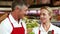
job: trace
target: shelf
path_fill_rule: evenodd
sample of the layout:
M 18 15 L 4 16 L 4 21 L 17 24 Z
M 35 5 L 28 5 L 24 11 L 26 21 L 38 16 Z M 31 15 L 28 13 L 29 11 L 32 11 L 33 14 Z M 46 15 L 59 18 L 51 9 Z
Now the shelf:
M 12 0 L 0 0 L 1 1 L 14 1 Z

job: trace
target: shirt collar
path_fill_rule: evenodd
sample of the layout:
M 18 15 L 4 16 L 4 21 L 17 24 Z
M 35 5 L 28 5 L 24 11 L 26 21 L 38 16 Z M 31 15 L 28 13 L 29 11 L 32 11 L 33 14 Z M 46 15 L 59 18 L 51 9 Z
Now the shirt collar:
M 9 14 L 9 18 L 14 26 L 15 27 L 21 27 L 21 22 L 22 24 L 26 21 L 23 21 L 21 18 L 18 25 L 18 21 L 15 20 L 11 14 Z
M 49 31 L 52 31 L 53 29 L 53 24 L 50 23 L 50 26 Z
M 53 28 L 52 29 L 53 26 L 50 22 L 50 27 L 47 32 L 52 30 Z M 41 23 L 40 30 L 46 32 Z
M 19 22 L 15 20 L 11 14 L 9 15 L 9 19 L 10 19 L 12 23 L 16 23 Z

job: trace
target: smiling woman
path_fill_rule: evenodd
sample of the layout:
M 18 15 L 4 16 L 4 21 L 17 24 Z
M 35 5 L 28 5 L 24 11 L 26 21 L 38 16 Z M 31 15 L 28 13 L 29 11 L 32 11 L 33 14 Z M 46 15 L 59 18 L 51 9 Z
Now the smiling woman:
M 36 34 L 49 34 L 47 33 L 56 34 L 60 34 L 59 30 L 60 32 L 60 28 L 52 24 L 51 23 L 51 19 L 53 15 L 52 16 L 53 13 L 51 8 L 47 6 L 43 6 L 42 8 L 41 6 L 40 13 L 40 17 L 41 25 L 39 27 L 33 28 L 33 32 Z

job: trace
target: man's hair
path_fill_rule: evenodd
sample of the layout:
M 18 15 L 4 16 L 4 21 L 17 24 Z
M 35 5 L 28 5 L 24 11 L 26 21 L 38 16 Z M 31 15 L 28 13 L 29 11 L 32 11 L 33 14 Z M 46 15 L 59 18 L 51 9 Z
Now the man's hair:
M 14 10 L 16 6 L 19 6 L 20 10 L 23 6 L 27 6 L 28 8 L 28 4 L 22 0 L 14 0 L 12 3 L 12 12 Z

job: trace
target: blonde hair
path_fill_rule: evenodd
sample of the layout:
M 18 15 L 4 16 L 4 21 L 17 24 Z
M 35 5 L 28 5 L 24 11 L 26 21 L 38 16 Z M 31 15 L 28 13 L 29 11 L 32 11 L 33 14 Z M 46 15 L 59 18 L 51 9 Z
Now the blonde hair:
M 40 10 L 45 9 L 48 11 L 50 16 L 51 16 L 50 20 L 51 20 L 53 16 L 53 12 L 51 8 L 47 6 L 44 6 L 40 8 Z

